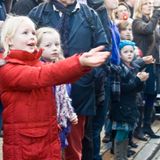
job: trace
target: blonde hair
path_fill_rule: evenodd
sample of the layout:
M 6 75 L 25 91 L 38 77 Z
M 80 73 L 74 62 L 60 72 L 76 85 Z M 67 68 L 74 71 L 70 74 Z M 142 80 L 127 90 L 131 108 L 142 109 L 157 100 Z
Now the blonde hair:
M 42 27 L 38 29 L 36 33 L 37 37 L 37 44 L 38 48 L 40 45 L 44 34 L 52 34 L 57 36 L 59 40 L 61 46 L 61 40 L 59 32 L 55 29 L 50 27 Z M 63 56 L 63 52 L 61 47 L 61 53 Z
M 133 20 L 134 19 L 142 18 L 143 14 L 142 16 L 142 6 L 144 2 L 144 0 L 136 0 L 134 8 Z M 150 18 L 152 15 L 151 13 Z
M 10 47 L 8 43 L 8 39 L 12 38 L 15 34 L 18 27 L 25 21 L 29 21 L 33 23 L 33 25 L 35 25 L 29 17 L 25 16 L 9 16 L 5 21 L 2 27 L 1 34 L 1 44 L 4 50 L 5 50 L 3 54 L 4 58 L 5 57 L 7 56 L 10 49 Z
M 52 34 L 57 35 L 58 38 L 61 43 L 60 36 L 59 32 L 55 29 L 50 27 L 41 27 L 43 28 L 39 28 L 36 33 L 37 37 L 37 45 L 39 48 L 39 44 L 40 45 L 44 34 Z
M 120 22 L 117 26 L 120 32 L 127 29 L 127 27 L 132 25 L 132 22 L 128 20 Z

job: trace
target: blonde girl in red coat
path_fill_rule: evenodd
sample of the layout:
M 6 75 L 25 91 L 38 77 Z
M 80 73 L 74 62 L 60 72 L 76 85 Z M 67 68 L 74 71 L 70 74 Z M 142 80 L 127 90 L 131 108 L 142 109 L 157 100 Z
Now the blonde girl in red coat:
M 11 17 L 4 22 L 1 35 L 1 39 L 2 45 L 5 51 L 3 55 L 5 57 L 1 60 L 0 75 L 0 87 L 1 99 L 4 107 L 3 114 L 4 133 L 3 150 L 3 160 L 61 160 L 61 152 L 58 133 L 55 98 L 53 94 L 52 86 L 66 83 L 70 83 L 78 79 L 91 69 L 91 67 L 96 67 L 104 63 L 111 53 L 103 51 L 104 47 L 100 46 L 80 55 L 76 55 L 56 63 L 50 63 L 46 64 L 41 62 L 40 59 L 42 51 L 37 49 L 37 39 L 35 34 L 36 32 L 34 23 L 27 17 L 21 16 Z

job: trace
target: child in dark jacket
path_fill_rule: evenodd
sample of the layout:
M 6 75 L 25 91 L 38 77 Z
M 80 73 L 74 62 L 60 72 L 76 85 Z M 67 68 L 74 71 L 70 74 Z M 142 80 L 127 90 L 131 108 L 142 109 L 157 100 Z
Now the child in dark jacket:
M 12 160 L 14 159 L 19 160 L 26 159 L 61 160 L 61 152 L 59 140 L 57 121 L 55 97 L 53 93 L 53 86 L 72 82 L 78 79 L 86 73 L 90 71 L 91 67 L 96 67 L 104 63 L 110 54 L 107 52 L 103 52 L 104 47 L 100 46 L 80 55 L 76 55 L 56 63 L 44 63 L 39 60 L 43 50 L 37 50 L 37 42 L 35 26 L 33 22 L 28 17 L 23 16 L 11 17 L 4 22 L 1 34 L 1 41 L 5 51 L 3 55 L 5 59 L 1 59 L 0 76 L 0 90 L 2 103 L 4 108 L 3 113 L 3 127 L 4 131 L 3 148 L 3 160 Z
M 128 134 L 131 129 L 132 131 L 137 119 L 138 113 L 136 105 L 136 96 L 138 91 L 142 90 L 144 83 L 148 78 L 149 74 L 145 72 L 139 72 L 132 62 L 134 58 L 134 49 L 135 43 L 131 41 L 126 40 L 122 40 L 120 43 L 121 62 L 120 67 L 121 65 L 120 80 L 120 97 L 118 101 L 115 101 L 111 100 L 111 107 L 110 114 L 112 122 L 112 131 L 113 129 L 115 135 L 114 142 L 114 146 L 115 160 L 122 159 L 127 159 L 128 139 Z

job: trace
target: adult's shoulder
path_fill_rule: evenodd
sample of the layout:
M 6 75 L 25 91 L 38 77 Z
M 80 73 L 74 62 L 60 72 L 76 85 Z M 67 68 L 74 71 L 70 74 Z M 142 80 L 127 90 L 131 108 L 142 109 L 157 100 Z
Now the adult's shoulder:
M 79 3 L 81 10 L 81 11 L 84 10 L 87 12 L 90 12 L 90 14 L 97 15 L 98 15 L 96 11 L 92 8 L 86 4 L 81 3 L 83 4 L 81 4 Z
M 28 16 L 34 21 L 38 19 L 38 17 L 39 19 L 41 15 L 42 17 L 42 12 L 44 15 L 44 13 L 53 11 L 53 8 L 51 3 L 47 2 L 43 2 L 41 3 L 35 7 L 29 12 Z
M 137 26 L 138 27 L 144 24 L 145 23 L 147 23 L 141 18 L 137 18 L 133 20 L 132 25 L 132 30 L 137 30 Z

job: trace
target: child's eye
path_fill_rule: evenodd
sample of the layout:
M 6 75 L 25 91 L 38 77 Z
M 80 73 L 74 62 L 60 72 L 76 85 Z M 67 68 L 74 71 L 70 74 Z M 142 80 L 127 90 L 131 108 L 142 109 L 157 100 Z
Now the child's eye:
M 61 44 L 57 42 L 56 44 L 55 42 L 55 46 L 59 46 Z
M 45 47 L 50 47 L 52 45 L 50 44 L 46 44 Z
M 128 53 L 128 51 L 124 51 L 124 53 Z
M 23 34 L 28 34 L 28 32 L 26 31 L 24 31 Z

